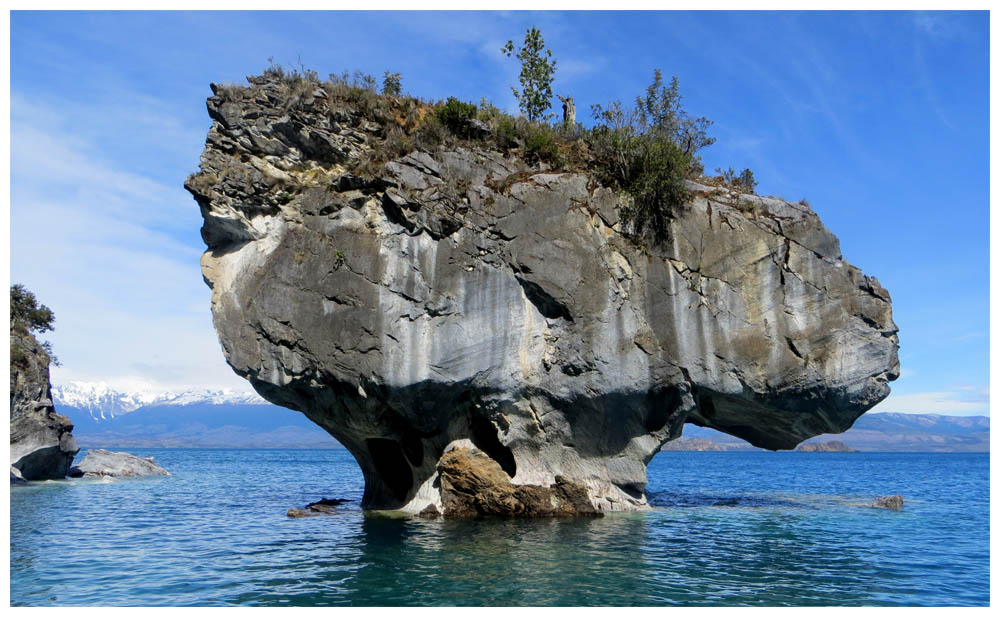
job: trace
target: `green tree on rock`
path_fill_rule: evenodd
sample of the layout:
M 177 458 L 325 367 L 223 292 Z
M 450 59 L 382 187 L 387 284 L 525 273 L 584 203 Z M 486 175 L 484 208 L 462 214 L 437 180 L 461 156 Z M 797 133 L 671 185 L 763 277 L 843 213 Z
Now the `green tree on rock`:
M 52 330 L 55 319 L 53 312 L 46 306 L 38 303 L 35 295 L 20 284 L 13 284 L 10 289 L 10 310 L 11 330 L 19 330 L 23 332 L 35 332 L 40 333 Z
M 533 26 L 526 33 L 523 46 L 516 50 L 512 41 L 508 41 L 501 51 L 509 57 L 515 55 L 521 63 L 521 70 L 519 78 L 522 87 L 520 91 L 512 87 L 513 92 L 519 103 L 519 107 L 531 122 L 543 119 L 544 111 L 551 108 L 552 88 L 556 66 L 551 50 L 545 48 L 545 43 L 539 30 Z
M 20 284 L 15 284 L 10 286 L 10 352 L 11 370 L 22 369 L 26 366 L 28 352 L 24 346 L 26 338 L 39 345 L 49 361 L 58 366 L 59 362 L 52 352 L 51 344 L 47 341 L 38 344 L 33 334 L 54 330 L 55 315 L 47 306 L 39 303 L 33 293 Z

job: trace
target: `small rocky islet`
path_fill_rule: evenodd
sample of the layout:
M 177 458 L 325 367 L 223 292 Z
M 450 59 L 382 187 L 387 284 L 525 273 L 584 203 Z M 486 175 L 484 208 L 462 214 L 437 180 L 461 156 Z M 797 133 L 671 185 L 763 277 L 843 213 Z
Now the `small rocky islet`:
M 798 447 L 796 451 L 803 452 L 833 452 L 842 453 L 857 452 L 857 450 L 838 440 L 824 441 L 805 443 Z
M 212 121 L 198 171 L 185 182 L 204 218 L 202 272 L 212 291 L 213 320 L 228 362 L 265 400 L 302 412 L 348 448 L 365 474 L 364 508 L 433 516 L 552 516 L 646 509 L 646 464 L 689 423 L 714 428 L 766 449 L 791 449 L 815 435 L 842 432 L 889 393 L 888 383 L 899 376 L 898 339 L 887 290 L 844 260 L 838 241 L 807 204 L 756 195 L 713 178 L 693 177 L 684 184 L 690 200 L 668 219 L 665 242 L 639 243 L 621 218 L 625 198 L 581 162 L 539 162 L 526 146 L 496 147 L 500 125 L 478 119 L 433 145 L 413 145 L 435 107 L 407 97 L 387 96 L 305 76 L 268 72 L 241 86 L 213 85 L 207 108 Z
M 70 468 L 69 477 L 100 478 L 112 477 L 116 478 L 156 476 L 166 476 L 170 475 L 164 468 L 155 462 L 154 457 L 141 457 L 122 452 L 113 452 L 101 449 L 89 450 L 79 465 Z
M 53 404 L 50 377 L 51 352 L 47 344 L 40 343 L 33 332 L 49 330 L 54 319 L 48 307 L 38 304 L 35 296 L 19 285 L 11 288 L 11 314 L 10 337 L 11 358 L 10 387 L 10 482 L 12 486 L 27 484 L 31 481 L 63 479 L 67 477 L 137 477 L 170 474 L 150 458 L 142 458 L 130 454 L 103 450 L 90 450 L 78 466 L 71 465 L 79 449 L 72 434 L 73 424 L 67 417 L 56 412 Z

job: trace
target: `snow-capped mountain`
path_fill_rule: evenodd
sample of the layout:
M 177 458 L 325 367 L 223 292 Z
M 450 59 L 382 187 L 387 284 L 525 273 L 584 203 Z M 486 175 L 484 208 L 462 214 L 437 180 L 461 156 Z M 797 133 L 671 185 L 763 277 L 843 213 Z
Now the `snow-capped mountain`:
M 187 389 L 180 391 L 144 391 L 140 390 L 126 391 L 118 390 L 103 382 L 90 382 L 70 381 L 66 385 L 52 385 L 52 395 L 57 411 L 61 405 L 87 411 L 94 420 L 105 420 L 126 414 L 142 407 L 154 406 L 206 404 L 215 405 L 266 405 L 270 404 L 255 393 L 237 391 L 230 389 L 213 390 L 209 389 Z

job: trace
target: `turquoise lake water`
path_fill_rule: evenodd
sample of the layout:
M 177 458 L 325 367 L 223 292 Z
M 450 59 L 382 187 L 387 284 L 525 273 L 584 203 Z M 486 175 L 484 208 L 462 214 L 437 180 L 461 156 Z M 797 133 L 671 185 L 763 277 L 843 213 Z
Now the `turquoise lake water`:
M 436 521 L 366 517 L 358 507 L 363 488 L 361 472 L 345 450 L 133 450 L 156 459 L 172 473 L 172 477 L 110 481 L 78 480 L 47 482 L 11 490 L 10 596 L 12 605 L 254 605 L 277 606 L 352 605 L 676 605 L 698 606 L 787 605 L 987 605 L 989 601 L 989 454 L 693 452 L 661 452 L 649 466 L 649 492 L 653 511 L 576 520 Z M 302 519 L 286 518 L 288 507 L 300 507 L 325 496 L 353 499 L 340 514 Z M 865 507 L 875 495 L 903 494 L 905 508 L 898 512 Z

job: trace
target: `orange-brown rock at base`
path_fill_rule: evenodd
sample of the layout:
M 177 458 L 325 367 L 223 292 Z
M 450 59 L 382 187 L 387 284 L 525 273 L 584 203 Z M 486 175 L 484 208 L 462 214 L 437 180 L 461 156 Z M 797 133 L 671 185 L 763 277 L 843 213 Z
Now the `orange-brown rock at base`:
M 489 517 L 548 517 L 601 516 L 589 500 L 586 488 L 582 485 L 556 476 L 554 485 L 546 486 L 512 484 L 509 477 L 498 463 L 480 451 L 466 448 L 456 448 L 445 453 L 439 461 L 440 489 L 444 518 Z

